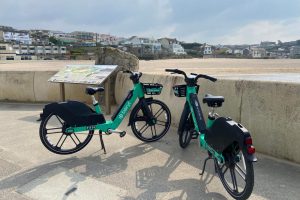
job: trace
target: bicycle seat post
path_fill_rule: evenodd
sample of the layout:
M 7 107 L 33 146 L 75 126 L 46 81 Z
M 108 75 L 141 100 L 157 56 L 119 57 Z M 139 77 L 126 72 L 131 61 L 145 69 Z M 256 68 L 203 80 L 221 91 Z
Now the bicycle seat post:
M 98 104 L 98 102 L 95 97 L 96 96 L 92 95 L 91 96 L 93 103 L 94 106 Z
M 215 107 L 211 107 L 211 109 L 208 115 L 211 119 L 216 119 L 214 118 L 218 117 L 220 116 L 216 113 L 215 112 Z

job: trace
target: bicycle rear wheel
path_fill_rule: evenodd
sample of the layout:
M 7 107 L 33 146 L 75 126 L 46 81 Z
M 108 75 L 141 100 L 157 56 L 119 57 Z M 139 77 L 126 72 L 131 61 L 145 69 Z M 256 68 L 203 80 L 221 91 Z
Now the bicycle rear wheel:
M 55 114 L 51 113 L 43 120 L 42 121 L 40 125 L 40 138 L 44 146 L 50 151 L 57 154 L 71 154 L 79 151 L 82 149 L 89 143 L 93 136 L 94 131 L 90 131 L 71 133 L 67 133 L 63 130 L 69 126 L 64 122 L 65 121 Z
M 222 153 L 225 159 L 225 163 L 223 164 L 218 163 L 217 161 L 215 162 L 217 171 L 220 179 L 227 192 L 235 199 L 248 199 L 252 192 L 254 184 L 254 177 L 253 162 L 246 160 L 246 149 L 241 149 L 237 143 L 235 143 Z

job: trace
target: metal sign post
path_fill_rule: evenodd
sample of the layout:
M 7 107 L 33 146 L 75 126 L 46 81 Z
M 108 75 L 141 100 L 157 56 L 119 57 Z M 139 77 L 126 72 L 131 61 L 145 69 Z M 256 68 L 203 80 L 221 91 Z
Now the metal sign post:
M 111 110 L 110 99 L 110 75 L 117 69 L 117 65 L 68 65 L 63 69 L 61 70 L 53 76 L 47 81 L 57 83 L 61 84 L 60 85 L 60 96 L 62 101 L 65 101 L 65 83 L 75 84 L 96 85 L 100 85 L 105 84 L 105 96 L 104 94 L 105 102 L 105 106 L 106 114 L 110 114 Z

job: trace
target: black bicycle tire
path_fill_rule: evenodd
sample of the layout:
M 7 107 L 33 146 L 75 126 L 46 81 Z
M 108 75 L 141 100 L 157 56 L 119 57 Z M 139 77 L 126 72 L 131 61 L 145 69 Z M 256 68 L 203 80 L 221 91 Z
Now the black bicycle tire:
M 163 137 L 165 136 L 169 129 L 171 125 L 171 113 L 167 105 L 161 101 L 159 100 L 153 99 L 149 101 L 147 101 L 147 103 L 148 105 L 154 102 L 162 106 L 163 108 L 166 112 L 168 116 L 168 123 L 166 127 L 162 133 L 157 137 L 149 139 L 145 138 L 140 135 L 136 129 L 135 124 L 135 118 L 137 114 L 141 108 L 142 105 L 136 106 L 132 111 L 133 116 L 131 126 L 132 131 L 136 137 L 140 140 L 144 142 L 154 142 L 159 140 Z
M 242 149 L 241 151 L 243 155 L 245 160 L 246 170 L 246 175 L 245 177 L 246 181 L 244 190 L 238 195 L 233 192 L 228 185 L 225 179 L 223 174 L 220 171 L 219 165 L 217 163 L 217 172 L 220 179 L 226 191 L 234 198 L 240 200 L 248 199 L 250 196 L 253 190 L 254 184 L 254 175 L 253 162 L 246 159 L 246 149 Z
M 180 130 L 178 130 L 179 144 L 181 148 L 186 148 L 190 143 L 192 138 L 193 132 L 192 134 L 192 129 L 190 129 L 190 121 L 189 123 L 190 117 L 190 113 L 186 119 L 185 120 L 183 116 L 180 120 L 180 123 L 183 123 L 183 128 Z M 183 137 L 186 135 L 187 138 L 184 140 L 183 141 Z
M 89 133 L 84 141 L 80 147 L 69 151 L 59 151 L 51 147 L 52 145 L 49 143 L 45 137 L 44 130 L 44 126 L 45 128 L 46 124 L 50 118 L 52 116 L 56 114 L 51 113 L 50 112 L 48 116 L 47 116 L 41 121 L 40 126 L 39 133 L 40 139 L 43 145 L 50 151 L 56 154 L 63 155 L 67 155 L 75 153 L 83 149 L 91 140 L 93 136 L 94 131 L 93 130 L 89 131 Z

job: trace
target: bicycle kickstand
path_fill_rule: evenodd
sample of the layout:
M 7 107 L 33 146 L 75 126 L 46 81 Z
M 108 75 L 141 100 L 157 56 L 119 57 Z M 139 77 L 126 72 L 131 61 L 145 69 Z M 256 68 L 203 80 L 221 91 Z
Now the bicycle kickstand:
M 103 149 L 105 155 L 106 153 L 106 149 L 104 144 L 102 131 L 99 131 L 100 140 L 101 146 L 102 147 L 101 150 Z
M 203 165 L 202 172 L 198 174 L 202 176 L 204 174 L 207 161 L 214 158 L 211 157 L 213 156 L 208 156 L 205 160 Z

